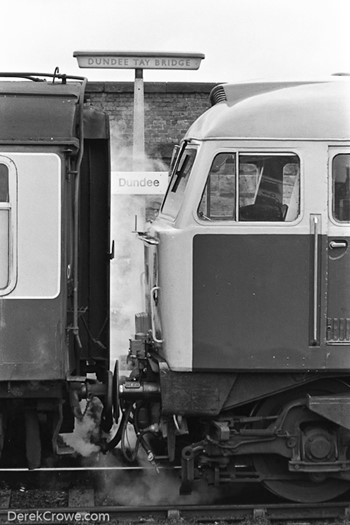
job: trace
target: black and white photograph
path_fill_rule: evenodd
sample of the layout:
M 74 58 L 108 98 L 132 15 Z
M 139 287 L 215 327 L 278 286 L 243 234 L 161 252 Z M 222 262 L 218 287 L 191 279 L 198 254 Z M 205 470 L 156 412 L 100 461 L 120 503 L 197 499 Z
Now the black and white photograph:
M 350 515 L 350 2 L 345 0 L 15 0 L 3 2 L 0 68 L 0 523 L 197 525 L 349 525 Z

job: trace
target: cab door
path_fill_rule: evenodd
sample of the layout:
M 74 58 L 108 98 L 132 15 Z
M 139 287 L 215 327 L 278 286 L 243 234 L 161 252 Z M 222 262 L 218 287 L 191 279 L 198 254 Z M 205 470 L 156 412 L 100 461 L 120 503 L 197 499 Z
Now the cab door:
M 329 159 L 329 191 L 330 195 L 329 202 L 328 243 L 328 273 L 327 308 L 327 329 L 326 340 L 328 345 L 350 345 L 350 339 L 350 148 L 331 148 Z
M 320 287 L 318 282 L 314 284 L 314 276 L 319 274 L 314 268 L 314 250 L 318 249 L 315 261 L 319 261 L 319 217 L 316 213 L 310 217 L 301 213 L 301 165 L 299 156 L 292 152 L 237 152 L 222 151 L 214 156 L 197 214 L 201 226 L 193 241 L 193 369 L 235 370 L 297 368 L 308 366 L 309 347 L 319 344 Z M 310 319 L 314 319 L 315 311 L 315 330 L 310 330 Z M 315 306 L 313 292 L 314 285 L 317 293 Z

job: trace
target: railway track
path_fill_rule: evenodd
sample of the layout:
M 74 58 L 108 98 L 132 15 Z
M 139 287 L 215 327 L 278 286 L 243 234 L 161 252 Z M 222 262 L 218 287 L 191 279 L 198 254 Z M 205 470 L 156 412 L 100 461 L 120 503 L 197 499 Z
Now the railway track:
M 350 502 L 344 502 L 314 506 L 299 504 L 238 505 L 210 505 L 166 506 L 162 505 L 134 507 L 128 506 L 107 506 L 83 505 L 79 501 L 79 505 L 71 506 L 33 508 L 29 507 L 17 508 L 0 508 L 0 523 L 62 523 L 93 522 L 97 523 L 162 522 L 167 520 L 173 524 L 177 522 L 184 524 L 187 520 L 190 524 L 250 522 L 262 524 L 267 523 L 285 523 L 289 525 L 308 525 L 314 522 L 327 524 L 334 523 L 350 523 Z
M 174 502 L 158 504 L 116 504 L 107 492 L 102 493 L 94 483 L 94 478 L 77 470 L 74 481 L 64 473 L 63 479 L 59 472 L 54 474 L 55 478 L 48 482 L 47 473 L 36 473 L 41 478 L 35 481 L 32 473 L 13 483 L 9 477 L 6 482 L 2 481 L 0 492 L 0 523 L 28 523 L 32 524 L 43 523 L 50 524 L 65 523 L 98 523 L 161 522 L 168 521 L 173 524 L 198 523 L 256 523 L 262 525 L 269 523 L 292 525 L 308 525 L 315 522 L 324 524 L 337 523 L 350 524 L 350 497 L 345 501 L 341 501 L 315 505 L 305 504 L 266 502 L 265 494 L 251 490 L 234 498 L 235 502 L 208 505 L 200 504 L 186 504 Z M 248 504 L 247 501 L 256 501 Z M 118 492 L 118 486 L 114 490 Z

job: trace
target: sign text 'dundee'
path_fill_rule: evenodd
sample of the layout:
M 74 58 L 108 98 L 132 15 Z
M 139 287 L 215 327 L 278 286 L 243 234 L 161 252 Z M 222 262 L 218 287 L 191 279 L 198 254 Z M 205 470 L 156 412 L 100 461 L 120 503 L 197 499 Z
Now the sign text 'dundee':
M 168 172 L 128 172 L 112 171 L 111 176 L 111 186 L 112 194 L 140 194 L 138 195 L 156 194 L 160 195 L 165 194 L 168 184 Z

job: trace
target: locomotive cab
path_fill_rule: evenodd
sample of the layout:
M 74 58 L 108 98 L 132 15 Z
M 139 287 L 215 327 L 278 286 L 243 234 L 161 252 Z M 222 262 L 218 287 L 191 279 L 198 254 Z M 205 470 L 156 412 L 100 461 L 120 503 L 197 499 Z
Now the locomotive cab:
M 150 380 L 159 382 L 159 398 L 153 402 L 143 393 L 139 398 L 149 406 L 157 406 L 164 425 L 169 457 L 176 457 L 177 446 L 182 447 L 183 488 L 199 476 L 218 483 L 255 477 L 278 496 L 297 501 L 322 501 L 336 496 L 349 489 L 350 467 L 348 452 L 350 433 L 350 295 L 349 291 L 350 191 L 350 116 L 349 81 L 341 77 L 318 82 L 255 83 L 217 86 L 212 93 L 213 106 L 192 125 L 185 137 L 172 168 L 172 177 L 158 218 L 143 237 L 146 257 L 147 312 L 138 318 L 138 332 L 144 331 L 144 353 L 139 353 L 142 363 L 152 362 L 145 377 L 141 365 L 137 364 L 127 385 L 121 386 L 121 398 L 127 403 L 143 383 L 145 392 Z M 140 363 L 134 346 L 131 351 L 133 363 Z M 243 462 L 245 475 L 239 470 Z

